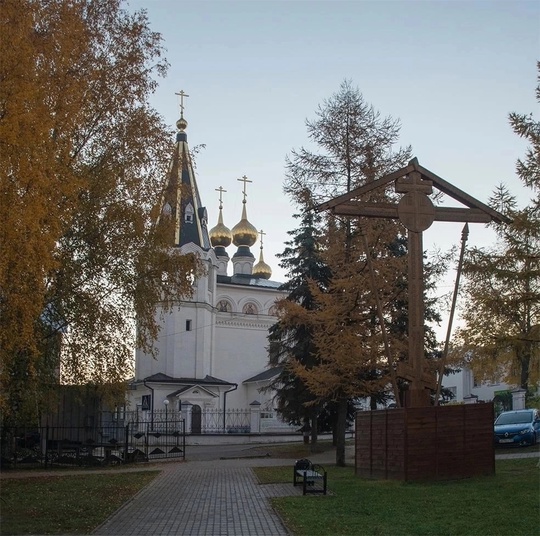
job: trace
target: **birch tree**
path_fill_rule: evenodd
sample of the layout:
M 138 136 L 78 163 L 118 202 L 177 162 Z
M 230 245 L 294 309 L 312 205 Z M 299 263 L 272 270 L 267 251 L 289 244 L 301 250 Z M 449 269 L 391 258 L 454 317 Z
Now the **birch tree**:
M 196 258 L 180 256 L 168 247 L 166 223 L 155 225 L 167 160 L 171 152 L 171 134 L 147 101 L 158 85 L 154 77 L 166 74 L 161 36 L 150 29 L 145 12 L 130 14 L 122 9 L 120 0 L 3 0 L 0 4 L 0 198 L 0 411 L 4 415 L 32 416 L 42 407 L 42 394 L 63 375 L 70 382 L 118 383 L 130 373 L 134 343 L 149 349 L 158 329 L 155 317 L 156 303 L 162 299 L 165 304 L 190 292 L 192 276 L 199 270 Z

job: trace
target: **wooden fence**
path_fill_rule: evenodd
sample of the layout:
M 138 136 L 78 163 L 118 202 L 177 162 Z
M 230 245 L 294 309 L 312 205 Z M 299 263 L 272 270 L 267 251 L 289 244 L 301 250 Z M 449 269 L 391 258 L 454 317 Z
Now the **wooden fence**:
M 428 480 L 443 480 L 495 474 L 495 457 L 493 437 L 494 412 L 492 403 L 482 404 L 393 409 L 367 412 L 359 412 L 356 417 L 356 475 L 364 478 L 393 479 L 409 481 Z

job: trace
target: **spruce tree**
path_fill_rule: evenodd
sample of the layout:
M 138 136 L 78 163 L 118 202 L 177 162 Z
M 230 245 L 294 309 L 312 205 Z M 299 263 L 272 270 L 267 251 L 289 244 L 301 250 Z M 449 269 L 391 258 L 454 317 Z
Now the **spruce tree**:
M 316 404 L 316 398 L 307 388 L 305 384 L 291 369 L 291 364 L 296 363 L 309 368 L 313 366 L 317 358 L 311 330 L 304 325 L 286 326 L 279 321 L 270 329 L 269 340 L 270 366 L 281 366 L 281 371 L 268 388 L 276 391 L 277 410 L 285 421 L 311 430 L 312 445 L 316 441 L 318 430 L 318 417 L 324 409 L 324 404 Z M 316 224 L 320 224 L 321 216 L 313 211 L 307 195 L 302 212 L 293 217 L 300 219 L 300 226 L 295 230 L 288 232 L 291 238 L 282 254 L 277 256 L 281 259 L 280 266 L 287 271 L 288 279 L 280 289 L 288 292 L 288 296 L 276 304 L 281 315 L 287 310 L 288 303 L 296 303 L 307 310 L 311 310 L 316 307 L 310 285 L 315 284 L 322 289 L 326 288 L 330 279 L 330 271 L 322 260 L 320 253 L 321 232 Z

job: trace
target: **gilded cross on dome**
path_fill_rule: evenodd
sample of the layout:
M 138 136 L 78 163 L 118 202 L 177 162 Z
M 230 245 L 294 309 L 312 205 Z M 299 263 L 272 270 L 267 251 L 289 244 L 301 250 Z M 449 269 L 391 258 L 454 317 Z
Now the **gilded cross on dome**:
M 246 190 L 246 184 L 248 183 L 252 183 L 253 181 L 248 179 L 246 175 L 245 174 L 242 178 L 238 179 L 237 180 L 244 183 L 243 190 L 243 197 L 244 195 L 243 204 L 244 202 L 245 204 L 247 195 Z
M 184 105 L 184 97 L 188 97 L 190 96 L 183 91 L 185 90 L 180 90 L 180 92 L 174 94 L 180 97 L 180 105 L 181 117 L 183 117 Z
M 214 190 L 219 192 L 219 201 L 220 203 L 219 208 L 221 209 L 223 208 L 222 201 L 222 193 L 226 193 L 228 191 L 222 188 L 224 187 L 221 186 L 218 188 Z

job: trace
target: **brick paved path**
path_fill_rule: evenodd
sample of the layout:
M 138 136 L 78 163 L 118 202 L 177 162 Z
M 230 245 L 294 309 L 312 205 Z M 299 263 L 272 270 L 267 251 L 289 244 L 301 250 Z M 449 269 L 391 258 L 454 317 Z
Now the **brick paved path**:
M 97 535 L 133 535 L 230 536 L 285 536 L 290 534 L 270 505 L 269 497 L 301 494 L 301 489 L 292 487 L 292 483 L 267 485 L 259 485 L 250 466 L 275 465 L 292 465 L 294 460 L 245 459 L 171 464 L 164 465 L 164 471 L 147 487 L 93 533 Z

